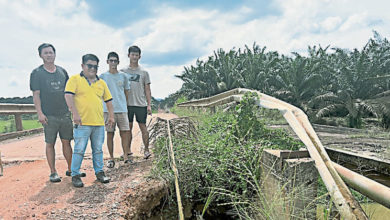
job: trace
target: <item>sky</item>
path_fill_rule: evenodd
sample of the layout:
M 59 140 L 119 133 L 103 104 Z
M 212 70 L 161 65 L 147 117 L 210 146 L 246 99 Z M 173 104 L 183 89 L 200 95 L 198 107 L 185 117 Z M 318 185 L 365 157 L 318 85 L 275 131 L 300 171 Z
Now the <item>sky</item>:
M 390 1 L 380 0 L 256 0 L 199 0 L 195 1 L 185 0 L 169 0 L 165 1 L 147 0 L 0 0 L 0 25 L 2 32 L 0 36 L 0 97 L 24 97 L 32 94 L 29 88 L 29 77 L 32 70 L 43 63 L 36 50 L 41 43 L 52 43 L 56 48 L 56 64 L 65 68 L 70 76 L 81 72 L 81 56 L 88 53 L 96 54 L 100 58 L 99 74 L 107 71 L 106 57 L 109 52 L 114 51 L 118 53 L 121 61 L 119 67 L 123 68 L 129 65 L 127 50 L 130 45 L 138 45 L 142 51 L 140 65 L 150 73 L 152 96 L 156 98 L 164 98 L 180 89 L 183 82 L 174 76 L 181 74 L 186 66 L 194 65 L 197 59 L 205 59 L 220 48 L 226 50 L 249 47 L 255 43 L 269 51 L 276 51 L 289 56 L 294 51 L 304 55 L 308 46 L 316 45 L 338 47 L 347 49 L 362 48 L 373 35 L 374 29 L 383 37 L 390 39 Z

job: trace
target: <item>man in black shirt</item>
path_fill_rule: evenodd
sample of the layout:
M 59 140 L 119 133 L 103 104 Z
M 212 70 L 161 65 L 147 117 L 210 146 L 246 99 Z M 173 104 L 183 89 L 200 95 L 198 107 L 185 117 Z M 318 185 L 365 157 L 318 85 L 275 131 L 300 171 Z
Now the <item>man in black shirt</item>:
M 43 59 L 43 64 L 32 71 L 30 78 L 30 88 L 33 93 L 33 99 L 35 107 L 37 111 L 39 122 L 43 124 L 44 129 L 46 146 L 46 156 L 51 171 L 50 178 L 50 182 L 60 182 L 61 180 L 57 173 L 55 166 L 55 144 L 58 132 L 61 140 L 63 153 L 68 165 L 67 176 L 71 176 L 71 170 L 72 150 L 70 142 L 73 138 L 73 129 L 71 116 L 65 101 L 64 94 L 65 85 L 69 77 L 66 71 L 61 67 L 54 64 L 56 55 L 54 45 L 43 43 L 38 48 L 39 56 Z

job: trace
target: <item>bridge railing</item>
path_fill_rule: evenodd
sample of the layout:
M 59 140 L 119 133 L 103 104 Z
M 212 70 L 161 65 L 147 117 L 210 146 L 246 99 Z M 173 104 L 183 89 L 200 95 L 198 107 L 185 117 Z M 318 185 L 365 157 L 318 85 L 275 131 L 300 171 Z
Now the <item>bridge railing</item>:
M 0 103 L 0 114 L 5 115 L 14 115 L 15 119 L 15 123 L 16 131 L 21 131 L 23 130 L 22 117 L 20 117 L 24 114 L 36 114 L 37 112 L 34 105 L 32 104 L 14 104 L 4 103 Z
M 290 126 L 300 139 L 306 146 L 311 157 L 315 162 L 318 171 L 339 212 L 344 219 L 355 219 L 359 220 L 368 218 L 359 204 L 352 195 L 349 189 L 342 178 L 349 184 L 363 194 L 387 207 L 390 207 L 390 189 L 376 182 L 354 173 L 338 165 L 334 165 L 331 161 L 325 149 L 304 112 L 298 108 L 280 100 L 254 90 L 238 88 L 210 97 L 196 100 L 188 101 L 177 105 L 178 107 L 201 108 L 211 108 L 212 111 L 215 111 L 215 107 L 224 104 L 241 101 L 243 95 L 247 92 L 253 92 L 258 94 L 259 98 L 257 104 L 263 108 L 272 109 L 278 109 L 284 117 Z

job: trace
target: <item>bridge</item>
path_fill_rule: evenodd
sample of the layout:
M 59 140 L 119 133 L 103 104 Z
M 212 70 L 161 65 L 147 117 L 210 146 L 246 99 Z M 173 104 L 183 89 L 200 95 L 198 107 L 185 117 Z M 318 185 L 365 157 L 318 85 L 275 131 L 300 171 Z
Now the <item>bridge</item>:
M 213 113 L 219 106 L 225 106 L 225 110 L 236 103 L 242 100 L 244 94 L 251 93 L 257 95 L 256 104 L 260 107 L 268 109 L 276 109 L 281 113 L 297 137 L 305 144 L 308 155 L 315 161 L 315 166 L 323 181 L 341 217 L 345 219 L 368 219 L 368 217 L 351 193 L 348 186 L 358 191 L 364 195 L 390 208 L 390 188 L 351 171 L 334 162 L 332 162 L 326 150 L 308 119 L 307 115 L 300 109 L 290 104 L 255 90 L 237 88 L 206 98 L 193 100 L 178 104 L 178 107 L 203 109 L 208 107 Z M 283 161 L 280 153 L 274 155 Z M 336 155 L 342 153 L 336 151 Z M 306 203 L 303 199 L 301 202 Z
M 40 192 L 50 191 L 47 187 L 47 177 L 49 173 L 48 167 L 45 160 L 44 138 L 42 133 L 35 134 L 31 136 L 23 137 L 22 131 L 16 132 L 19 139 L 8 140 L 1 142 L 0 150 L 2 153 L 2 160 L 6 165 L 5 174 L 8 178 L 0 177 L 0 184 L 2 187 L 2 192 L 0 195 L 0 200 L 6 202 L 0 206 L 5 207 L 7 203 L 10 208 L 8 201 L 12 200 L 15 207 L 7 209 L 7 213 L 0 212 L 0 217 L 7 214 L 12 216 L 27 199 L 22 196 L 28 195 L 34 198 L 34 193 L 38 195 L 43 194 Z M 344 162 L 361 160 L 365 160 L 366 165 L 372 163 L 371 167 L 376 168 L 379 173 L 389 175 L 389 161 L 384 158 L 381 153 L 370 155 L 343 149 L 333 149 L 325 146 L 332 160 Z M 140 132 L 137 126 L 134 126 L 132 151 L 135 157 L 142 156 L 142 144 Z M 94 177 L 91 166 L 91 151 L 89 145 L 86 154 L 86 160 L 84 163 L 88 169 L 85 169 L 88 175 L 85 182 L 87 187 L 92 187 L 94 184 Z M 35 113 L 32 109 L 23 111 L 23 108 L 31 108 L 31 105 L 15 106 L 14 104 L 11 109 L 6 110 L 0 111 L 3 114 L 11 114 L 18 115 Z M 55 146 L 56 152 L 56 158 L 58 158 L 57 167 L 61 175 L 66 169 L 66 164 L 62 155 L 61 147 L 58 140 Z M 116 157 L 122 154 L 119 135 L 116 133 L 114 142 L 115 144 L 114 153 Z M 172 115 L 159 113 L 148 119 L 149 122 L 157 117 L 168 118 L 175 117 Z M 321 130 L 325 126 L 314 126 L 317 132 L 322 140 L 327 134 L 321 134 Z M 108 151 L 104 145 L 104 157 L 108 158 Z M 32 186 L 31 182 L 36 183 L 39 178 L 38 188 Z M 220 104 L 220 100 L 214 100 L 210 103 L 216 103 Z M 382 183 L 387 184 L 390 179 L 384 179 Z M 229 104 L 233 100 L 226 99 L 225 102 Z M 11 191 L 16 188 L 20 188 L 19 192 Z M 73 193 L 72 188 L 66 187 Z M 43 198 L 38 199 L 41 203 Z M 53 190 L 60 190 L 54 187 Z M 371 143 L 366 143 L 368 147 Z M 15 164 L 21 164 L 16 167 Z M 69 186 L 69 180 L 66 180 Z M 370 145 L 376 146 L 375 143 Z M 32 207 L 36 207 L 33 203 Z

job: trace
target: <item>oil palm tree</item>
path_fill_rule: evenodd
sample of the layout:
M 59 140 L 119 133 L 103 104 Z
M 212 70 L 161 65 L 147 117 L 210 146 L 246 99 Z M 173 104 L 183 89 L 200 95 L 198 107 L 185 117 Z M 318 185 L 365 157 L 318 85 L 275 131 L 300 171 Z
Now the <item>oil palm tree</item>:
M 312 97 L 316 94 L 317 89 L 321 87 L 322 76 L 317 73 L 319 67 L 318 63 L 312 62 L 308 59 L 299 55 L 300 54 L 295 53 L 295 59 L 283 57 L 284 61 L 284 64 L 281 64 L 282 68 L 279 74 L 274 75 L 269 77 L 269 82 L 271 86 L 272 94 L 283 100 L 288 102 L 300 108 L 305 111 L 309 110 L 308 109 L 308 103 Z

